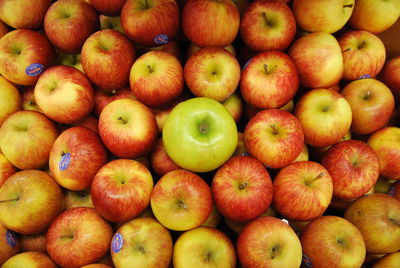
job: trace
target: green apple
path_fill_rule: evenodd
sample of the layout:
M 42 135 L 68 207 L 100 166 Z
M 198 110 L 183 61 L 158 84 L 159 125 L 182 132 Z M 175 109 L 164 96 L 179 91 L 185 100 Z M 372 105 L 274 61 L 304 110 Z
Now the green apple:
M 237 147 L 238 137 L 236 124 L 232 116 L 226 108 L 220 103 L 212 99 L 203 97 L 196 97 L 180 103 L 173 108 L 164 126 L 162 135 L 166 151 L 169 157 L 178 165 L 185 169 L 196 172 L 206 172 L 216 169 L 229 159 Z

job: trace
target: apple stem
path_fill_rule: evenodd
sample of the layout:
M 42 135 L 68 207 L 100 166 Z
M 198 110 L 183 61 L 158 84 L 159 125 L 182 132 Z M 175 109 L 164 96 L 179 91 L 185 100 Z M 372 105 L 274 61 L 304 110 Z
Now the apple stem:
M 366 41 L 364 40 L 356 47 L 359 49 L 361 49 L 365 47 L 366 45 Z
M 271 251 L 271 257 L 270 255 L 271 259 L 274 259 L 276 255 L 276 251 L 278 250 L 278 246 L 274 246 Z
M 145 253 L 145 249 L 141 246 L 139 246 L 139 251 L 144 254 Z
M 145 9 L 149 9 L 150 8 L 150 4 L 149 6 L 148 0 L 145 0 Z
M 270 125 L 270 126 L 272 130 L 272 134 L 274 135 L 277 135 L 278 133 L 278 131 L 275 124 L 274 124 Z
M 366 100 L 370 97 L 371 93 L 369 90 L 368 90 L 363 97 L 364 100 Z
M 400 227 L 400 221 L 395 219 L 389 218 L 390 221 L 396 225 Z
M 239 189 L 241 189 L 241 190 L 247 187 L 248 186 L 248 182 L 244 181 L 246 182 L 244 182 L 239 185 Z
M 342 53 L 343 53 L 347 52 L 351 50 L 351 48 L 348 48 L 342 51 Z
M 181 208 L 186 209 L 189 207 L 181 200 L 179 200 L 178 202 L 178 206 Z
M 0 203 L 3 203 L 15 201 L 19 201 L 19 196 L 18 198 L 10 199 L 0 200 Z
M 346 4 L 348 5 L 343 5 L 343 8 L 352 8 L 353 6 L 353 4 Z
M 269 74 L 270 72 L 268 70 L 268 64 L 264 64 L 263 66 L 266 73 Z
M 147 65 L 148 69 L 150 73 L 153 73 L 154 71 L 150 65 Z
M 127 124 L 127 121 L 125 120 L 120 116 L 119 115 L 118 120 L 122 122 L 122 124 Z
M 308 182 L 308 184 L 310 184 L 316 180 L 322 178 L 324 176 L 324 172 L 320 172 L 315 178 Z

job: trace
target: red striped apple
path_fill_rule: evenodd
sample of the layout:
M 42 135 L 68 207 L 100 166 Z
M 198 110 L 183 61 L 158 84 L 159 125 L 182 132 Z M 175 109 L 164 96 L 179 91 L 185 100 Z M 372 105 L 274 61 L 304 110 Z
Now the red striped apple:
M 127 0 L 87 0 L 89 4 L 93 6 L 97 11 L 98 13 L 103 14 L 109 16 L 116 16 L 120 14 L 122 8 L 126 1 Z
M 22 98 L 20 93 L 16 87 L 11 83 L 3 77 L 0 76 L 0 89 L 1 87 L 0 96 L 0 126 L 8 116 L 19 110 L 21 110 L 22 106 Z
M 125 87 L 116 90 L 110 91 L 104 91 L 100 89 L 96 89 L 95 92 L 95 97 L 94 114 L 98 117 L 106 105 L 112 101 L 117 99 L 126 98 L 136 99 L 129 87 Z
M 26 267 L 35 268 L 56 268 L 57 266 L 49 256 L 41 252 L 32 251 L 30 252 L 25 252 L 15 255 L 8 260 L 3 264 L 2 268 Z
M 0 222 L 0 253 L 1 251 L 0 258 L 0 265 L 1 265 L 13 256 L 19 253 L 20 249 L 20 243 L 18 238 L 16 234 L 9 230 L 4 226 Z
M 394 58 L 387 61 L 382 71 L 381 76 L 382 81 L 390 88 L 393 94 L 396 99 L 396 101 L 400 101 L 400 56 Z
M 4 182 L 12 175 L 17 172 L 17 168 L 13 165 L 11 163 L 4 155 L 4 154 L 0 152 L 0 188 Z
M 193 43 L 190 43 L 187 48 L 186 53 L 186 57 L 189 58 L 195 53 L 202 48 L 198 46 Z M 231 44 L 228 45 L 223 48 L 228 51 L 234 56 L 236 57 L 236 51 L 235 47 Z
M 242 117 L 243 106 L 243 102 L 242 98 L 236 90 L 235 92 L 231 94 L 228 98 L 223 101 L 222 103 L 225 107 L 231 114 L 237 125 L 238 124 L 239 124 Z
M 162 140 L 162 138 L 158 139 L 157 143 L 153 151 L 151 152 L 150 157 L 151 166 L 154 171 L 157 175 L 162 176 L 169 172 L 180 168 L 178 165 L 173 162 L 166 152 L 164 144 Z
M 94 208 L 93 203 L 91 197 L 90 190 L 75 191 L 67 190 L 64 193 L 64 209 L 68 209 L 76 207 L 89 207 Z
M 30 110 L 34 111 L 41 112 L 40 108 L 37 105 L 34 95 L 34 86 L 32 86 L 24 89 L 22 93 L 22 109 L 25 110 Z
M 19 238 L 20 242 L 21 252 L 32 251 L 47 253 L 46 244 L 46 234 L 47 233 L 43 232 L 42 233 L 35 235 L 20 235 Z

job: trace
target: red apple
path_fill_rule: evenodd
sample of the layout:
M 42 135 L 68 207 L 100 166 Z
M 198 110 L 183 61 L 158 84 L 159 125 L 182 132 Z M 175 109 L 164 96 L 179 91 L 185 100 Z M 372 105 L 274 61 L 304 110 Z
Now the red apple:
M 9 259 L 2 266 L 2 268 L 27 267 L 34 268 L 55 268 L 57 267 L 51 258 L 45 254 L 41 252 L 38 252 L 32 251 L 30 252 L 25 252 L 15 255 Z
M 15 166 L 11 164 L 11 162 L 6 158 L 4 154 L 0 152 L 0 189 L 2 185 L 11 175 L 12 175 L 17 172 L 17 170 Z
M 167 43 L 162 45 L 159 45 L 151 47 L 143 47 L 141 53 L 142 54 L 146 53 L 150 51 L 161 51 L 169 53 L 175 56 L 179 61 L 182 65 L 184 62 L 184 57 L 181 45 L 181 43 L 179 43 L 175 40 L 172 40 Z
M 100 89 L 96 89 L 95 92 L 95 97 L 94 114 L 98 117 L 106 105 L 112 101 L 117 99 L 126 98 L 136 99 L 129 87 L 125 87 L 123 88 L 117 89 L 110 92 L 111 91 L 104 91 Z
M 227 99 L 225 99 L 222 103 L 229 112 L 230 112 L 236 123 L 237 124 L 239 124 L 242 117 L 243 105 L 243 101 L 240 95 L 235 91 L 234 93 L 230 95 Z
M 35 235 L 21 235 L 19 236 L 20 246 L 22 252 L 30 251 L 34 251 L 38 252 L 47 253 L 46 244 L 46 236 L 45 232 Z
M 186 53 L 186 57 L 189 58 L 195 53 L 202 48 L 198 46 L 193 43 L 190 43 L 187 48 Z M 228 51 L 234 56 L 237 57 L 235 47 L 231 44 L 228 45 L 223 48 Z
M 1 38 L 11 30 L 0 20 L 0 38 Z
M 91 115 L 89 115 L 80 121 L 73 123 L 72 126 L 80 126 L 85 127 L 90 129 L 96 133 L 99 134 L 98 127 L 98 119 L 95 117 Z
M 24 89 L 22 93 L 22 106 L 23 110 L 30 110 L 34 111 L 41 112 L 41 111 L 36 102 L 34 95 L 34 86 L 32 86 Z
M 89 4 L 93 6 L 98 12 L 98 13 L 103 14 L 109 16 L 116 16 L 120 14 L 122 8 L 126 1 L 127 0 L 87 0 Z
M 382 81 L 390 88 L 394 96 L 399 103 L 400 99 L 400 56 L 398 56 L 386 62 L 382 71 L 381 76 Z
M 15 255 L 20 251 L 20 245 L 19 240 L 15 234 L 0 223 L 0 253 L 1 251 L 0 258 L 0 266 L 10 258 Z
M 400 262 L 400 252 L 396 252 L 394 253 L 386 254 L 386 255 L 379 259 L 373 264 L 372 268 L 385 268 L 396 267 Z
M 166 152 L 162 139 L 163 138 L 159 138 L 155 147 L 153 151 L 151 152 L 150 157 L 151 166 L 154 171 L 157 175 L 162 176 L 169 172 L 180 168 L 178 165 L 173 162 Z
M 253 220 L 242 222 L 236 222 L 231 220 L 227 218 L 223 218 L 225 222 L 232 231 L 237 234 L 240 234 L 243 229 L 246 225 L 252 221 Z M 267 216 L 276 217 L 277 215 L 275 211 L 270 207 L 270 208 L 258 217 L 259 218 Z
M 71 208 L 80 207 L 89 207 L 93 208 L 93 202 L 92 202 L 90 190 L 75 191 L 67 190 L 64 193 L 64 207 L 66 210 Z
M 8 116 L 19 110 L 21 110 L 22 106 L 22 100 L 21 95 L 17 88 L 14 85 L 4 78 L 0 76 L 0 89 L 1 87 L 0 96 L 0 126 Z

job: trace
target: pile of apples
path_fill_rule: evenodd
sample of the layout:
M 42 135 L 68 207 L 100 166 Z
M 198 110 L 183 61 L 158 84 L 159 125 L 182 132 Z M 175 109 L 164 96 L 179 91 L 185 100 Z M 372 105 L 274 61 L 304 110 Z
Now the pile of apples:
M 400 52 L 390 54 L 379 36 L 394 27 L 400 15 L 400 0 L 57 0 L 0 0 L 0 266 L 4 268 L 91 267 L 143 268 L 268 267 L 291 268 L 300 267 L 400 267 Z

